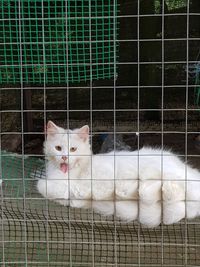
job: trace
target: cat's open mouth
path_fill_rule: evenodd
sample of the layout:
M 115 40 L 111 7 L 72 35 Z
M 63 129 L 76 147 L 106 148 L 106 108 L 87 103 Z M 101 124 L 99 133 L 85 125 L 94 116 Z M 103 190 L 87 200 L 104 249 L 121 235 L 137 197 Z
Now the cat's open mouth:
M 67 173 L 69 168 L 68 164 L 64 162 L 65 163 L 61 163 L 60 165 L 60 169 L 63 173 Z

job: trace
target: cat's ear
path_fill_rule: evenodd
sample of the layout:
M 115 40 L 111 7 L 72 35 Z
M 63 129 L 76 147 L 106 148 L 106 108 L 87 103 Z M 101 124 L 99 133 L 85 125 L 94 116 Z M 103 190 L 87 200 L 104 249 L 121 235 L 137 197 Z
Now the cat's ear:
M 57 133 L 58 133 L 59 129 L 59 127 L 55 125 L 52 121 L 48 121 L 46 128 L 46 131 L 47 135 L 53 135 Z
M 80 138 L 85 142 L 89 139 L 89 127 L 90 126 L 86 125 L 84 126 L 79 129 L 78 129 L 77 133 Z

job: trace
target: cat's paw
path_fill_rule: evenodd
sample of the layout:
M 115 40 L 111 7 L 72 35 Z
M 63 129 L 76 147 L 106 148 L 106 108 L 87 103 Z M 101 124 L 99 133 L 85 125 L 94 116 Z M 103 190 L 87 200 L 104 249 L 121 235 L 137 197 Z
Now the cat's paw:
M 139 198 L 142 202 L 150 205 L 151 204 L 155 203 L 160 200 L 161 200 L 161 182 L 159 181 L 141 181 L 139 184 Z
M 115 194 L 117 199 L 120 200 L 127 200 L 138 199 L 138 181 L 122 180 L 124 181 L 116 181 L 116 187 Z
M 63 205 L 68 205 L 68 188 L 67 184 L 63 181 L 55 181 L 43 179 L 40 179 L 37 183 L 37 189 L 40 194 L 44 197 L 48 199 L 53 200 Z
M 185 217 L 185 201 L 178 201 L 176 202 L 171 203 L 169 202 L 164 202 L 163 205 L 163 223 L 167 225 L 173 224 L 178 222 Z
M 72 183 L 71 184 L 70 188 L 71 194 L 71 198 L 75 200 L 90 200 L 91 198 L 91 187 L 88 182 L 82 181 L 77 181 Z
M 50 199 L 64 206 L 69 206 L 69 200 L 61 199 Z
M 109 216 L 114 214 L 115 208 L 114 201 L 92 201 L 92 207 L 94 210 L 94 211 L 99 213 L 103 215 L 104 216 Z
M 169 202 L 173 202 L 185 200 L 185 191 L 183 187 L 182 187 L 180 183 L 171 181 L 166 181 L 168 182 L 164 182 L 162 188 L 162 196 L 163 200 Z
M 120 218 L 122 220 L 127 221 L 127 222 L 136 220 L 138 217 L 138 202 L 136 201 L 116 201 L 116 216 Z
M 114 182 L 112 181 L 96 181 L 92 183 L 92 199 L 96 201 L 114 200 Z
M 196 217 L 200 216 L 200 201 L 187 201 L 186 204 L 186 216 L 188 219 L 192 219 Z
M 161 205 L 160 201 L 151 205 L 141 202 L 139 204 L 139 222 L 143 225 L 149 228 L 153 228 L 158 226 L 161 222 Z
M 70 200 L 70 206 L 76 208 L 82 208 L 87 209 L 91 208 L 92 204 L 91 206 L 91 201 L 89 200 Z

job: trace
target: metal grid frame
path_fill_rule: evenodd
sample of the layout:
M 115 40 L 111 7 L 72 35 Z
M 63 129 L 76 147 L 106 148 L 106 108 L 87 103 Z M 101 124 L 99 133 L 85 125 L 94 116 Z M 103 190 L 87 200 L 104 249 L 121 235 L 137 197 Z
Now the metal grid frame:
M 162 0 L 161 14 L 141 14 L 140 5 L 141 0 L 137 0 L 137 14 L 119 15 L 118 18 L 135 18 L 137 22 L 137 38 L 129 39 L 114 38 L 113 42 L 122 42 L 137 43 L 137 61 L 129 62 L 119 62 L 113 61 L 114 73 L 118 65 L 135 65 L 137 69 L 137 80 L 135 84 L 131 85 L 118 84 L 114 78 L 110 84 L 98 85 L 93 84 L 92 71 L 91 34 L 90 38 L 90 83 L 82 86 L 71 86 L 68 81 L 65 86 L 58 88 L 65 92 L 67 101 L 66 109 L 48 109 L 46 98 L 48 91 L 56 88 L 48 88 L 44 77 L 43 87 L 39 88 L 43 93 L 43 108 L 31 109 L 24 109 L 24 94 L 26 90 L 35 90 L 39 87 L 26 87 L 23 82 L 22 49 L 20 54 L 21 62 L 21 78 L 20 87 L 10 88 L 5 86 L 1 88 L 2 95 L 9 90 L 20 91 L 21 105 L 19 109 L 6 109 L 4 104 L 1 113 L 1 120 L 8 113 L 21 114 L 20 121 L 21 128 L 12 131 L 1 129 L 1 145 L 3 134 L 17 135 L 22 134 L 22 177 L 13 180 L 22 180 L 22 196 L 13 197 L 13 193 L 16 188 L 12 184 L 1 188 L 1 216 L 0 265 L 5 266 L 114 266 L 120 267 L 133 266 L 171 267 L 175 266 L 196 267 L 200 265 L 199 253 L 200 249 L 200 224 L 198 219 L 191 221 L 184 220 L 174 226 L 166 226 L 162 224 L 157 229 L 147 230 L 137 223 L 124 224 L 115 218 L 104 218 L 91 212 L 62 207 L 42 198 L 34 191 L 34 180 L 25 176 L 26 164 L 25 137 L 32 134 L 44 134 L 40 131 L 25 131 L 24 113 L 37 112 L 43 113 L 44 125 L 48 121 L 49 113 L 60 112 L 65 112 L 67 127 L 71 128 L 70 113 L 87 112 L 93 136 L 97 134 L 113 134 L 115 149 L 117 135 L 139 133 L 137 144 L 139 149 L 142 134 L 161 134 L 161 148 L 165 146 L 164 135 L 178 133 L 184 135 L 184 152 L 178 154 L 182 158 L 198 158 L 199 156 L 188 151 L 188 134 L 198 134 L 198 129 L 189 129 L 188 112 L 200 110 L 194 107 L 189 107 L 189 90 L 195 88 L 195 84 L 190 84 L 189 77 L 189 65 L 197 62 L 189 59 L 189 42 L 195 40 L 199 42 L 200 38 L 190 37 L 190 16 L 199 16 L 200 14 L 190 12 L 191 0 L 186 0 L 186 13 L 165 14 L 164 0 Z M 186 38 L 164 38 L 166 16 L 186 16 Z M 156 39 L 152 38 L 144 39 L 140 37 L 140 19 L 152 16 L 161 17 L 162 38 Z M 186 69 L 186 78 L 184 83 L 169 85 L 165 85 L 165 64 L 178 63 L 185 65 Z M 140 62 L 140 44 L 141 42 L 160 41 L 162 48 L 161 60 Z M 166 61 L 165 56 L 165 40 L 170 41 L 186 41 L 186 59 L 178 61 Z M 161 64 L 161 85 L 141 85 L 141 79 L 142 65 Z M 185 88 L 185 107 L 179 108 L 165 108 L 165 89 L 175 87 Z M 141 108 L 141 88 L 161 88 L 161 108 Z M 113 89 L 113 108 L 96 109 L 93 104 L 94 89 L 106 89 Z M 167 111 L 181 111 L 185 113 L 184 130 L 166 131 L 164 113 Z M 117 108 L 117 89 L 135 89 L 137 93 L 137 102 L 135 108 Z M 83 89 L 89 91 L 89 109 L 70 109 L 70 90 Z M 141 119 L 141 111 L 161 111 L 161 125 L 160 130 L 143 130 Z M 111 112 L 113 119 L 113 128 L 108 130 L 99 130 L 94 122 L 94 112 Z M 127 131 L 119 130 L 117 120 L 117 112 L 136 112 L 136 120 Z M 3 163 L 4 156 L 1 150 L 1 171 L 4 167 Z M 43 35 L 43 58 L 45 63 L 44 34 Z M 42 154 L 28 154 L 35 158 L 43 156 Z M 27 189 L 27 181 L 33 184 Z M 187 180 L 187 165 L 186 168 L 186 176 Z

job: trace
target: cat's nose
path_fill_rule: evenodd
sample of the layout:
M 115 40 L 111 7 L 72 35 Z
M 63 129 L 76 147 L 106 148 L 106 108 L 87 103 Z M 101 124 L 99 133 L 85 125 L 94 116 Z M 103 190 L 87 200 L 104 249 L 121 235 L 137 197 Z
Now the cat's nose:
M 67 157 L 66 156 L 62 156 L 62 158 L 65 162 L 67 159 Z

